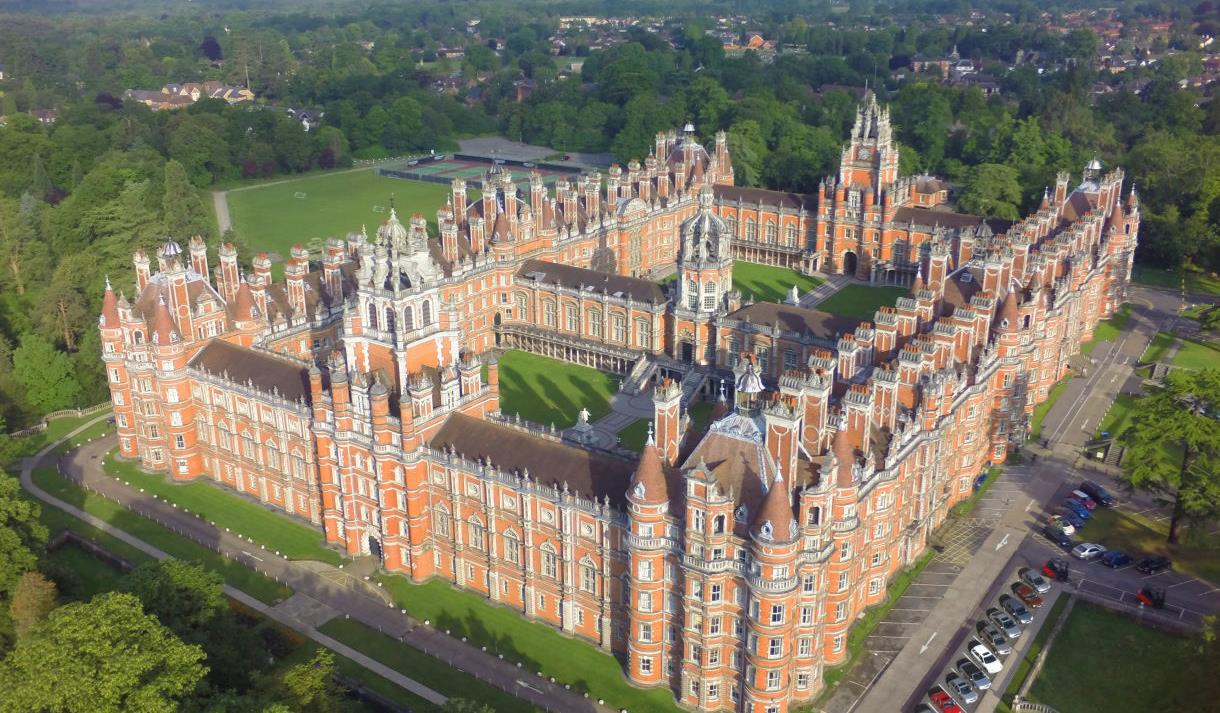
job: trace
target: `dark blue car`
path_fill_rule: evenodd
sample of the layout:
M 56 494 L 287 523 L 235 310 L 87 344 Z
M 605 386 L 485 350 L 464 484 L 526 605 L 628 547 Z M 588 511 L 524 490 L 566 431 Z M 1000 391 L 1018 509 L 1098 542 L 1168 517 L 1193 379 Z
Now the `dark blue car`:
M 1069 522 L 1073 527 L 1078 529 L 1084 527 L 1084 519 L 1077 515 L 1076 512 L 1065 507 L 1057 513 L 1059 515 Z
M 1077 501 L 1071 498 L 1064 498 L 1062 505 L 1085 521 L 1086 520 L 1090 519 L 1091 515 L 1087 508 Z
M 1103 554 L 1100 560 L 1101 564 L 1109 567 L 1115 569 L 1128 565 L 1133 561 L 1132 557 L 1124 552 L 1117 550 L 1110 550 Z
M 1105 507 L 1112 507 L 1115 503 L 1115 498 L 1101 485 L 1093 481 L 1084 481 L 1080 487 L 1080 490 L 1088 495 L 1099 504 Z

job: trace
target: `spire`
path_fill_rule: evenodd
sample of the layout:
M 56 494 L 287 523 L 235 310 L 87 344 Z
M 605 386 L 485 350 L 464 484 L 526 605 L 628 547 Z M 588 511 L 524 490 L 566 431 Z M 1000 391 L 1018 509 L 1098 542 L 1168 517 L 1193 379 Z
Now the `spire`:
M 636 501 L 643 504 L 656 505 L 668 502 L 667 485 L 659 453 L 655 444 L 650 421 L 648 439 L 633 478 L 630 495 Z
M 789 542 L 795 539 L 798 528 L 793 513 L 790 495 L 783 477 L 777 472 L 751 526 L 751 532 L 755 539 L 768 541 Z
M 730 409 L 728 405 L 724 387 L 724 381 L 720 379 L 718 396 L 711 413 L 711 421 L 714 422 L 727 415 Z
M 164 297 L 159 297 L 153 323 L 153 341 L 155 345 L 165 346 L 178 341 L 178 336 L 175 329 L 173 320 Z
M 235 299 L 234 304 L 232 318 L 236 321 L 252 321 L 258 316 L 257 311 L 248 281 L 242 280 Z
M 105 289 L 102 308 L 102 327 L 108 329 L 118 328 L 119 324 L 119 317 L 116 297 L 112 289 L 108 274 L 105 280 Z

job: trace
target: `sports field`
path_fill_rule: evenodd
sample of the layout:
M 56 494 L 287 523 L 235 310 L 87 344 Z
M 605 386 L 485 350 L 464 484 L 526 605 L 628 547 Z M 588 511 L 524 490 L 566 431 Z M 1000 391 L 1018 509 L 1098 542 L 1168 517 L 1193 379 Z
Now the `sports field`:
M 284 257 L 294 243 L 301 243 L 313 251 L 320 249 L 325 239 L 331 237 L 341 238 L 366 226 L 371 235 L 388 217 L 391 198 L 404 224 L 412 213 L 420 212 L 428 219 L 434 232 L 436 210 L 443 204 L 450 190 L 446 185 L 378 176 L 373 168 L 365 170 L 326 174 L 230 191 L 227 196 L 234 232 L 251 247 Z

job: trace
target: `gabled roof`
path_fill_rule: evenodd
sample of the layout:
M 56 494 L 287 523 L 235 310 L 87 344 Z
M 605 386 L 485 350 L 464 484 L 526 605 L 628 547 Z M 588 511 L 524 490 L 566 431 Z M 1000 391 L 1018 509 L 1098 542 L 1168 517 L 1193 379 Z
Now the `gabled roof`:
M 307 368 L 299 363 L 259 350 L 250 349 L 218 339 L 213 339 L 198 352 L 188 365 L 189 368 L 224 377 L 231 381 L 242 384 L 251 383 L 255 389 L 267 393 L 279 393 L 281 397 L 294 401 L 300 399 L 310 402 L 310 392 Z

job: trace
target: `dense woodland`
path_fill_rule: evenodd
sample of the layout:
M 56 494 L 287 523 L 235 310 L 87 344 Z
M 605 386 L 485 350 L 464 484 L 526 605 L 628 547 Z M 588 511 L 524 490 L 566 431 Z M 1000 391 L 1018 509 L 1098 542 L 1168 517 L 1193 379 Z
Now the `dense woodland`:
M 421 3 L 375 5 L 285 4 L 249 9 L 241 3 L 196 3 L 204 8 L 129 1 L 130 12 L 97 15 L 99 3 L 80 1 L 41 5 L 60 14 L 0 16 L 0 59 L 11 78 L 0 83 L 0 263 L 0 417 L 15 429 L 54 409 L 99 402 L 106 397 L 95 325 L 105 278 L 130 295 L 130 255 L 137 246 L 152 249 L 166 236 L 217 239 L 208 189 L 238 181 L 348 165 L 352 160 L 452 148 L 462 136 L 496 133 L 565 151 L 607 151 L 620 160 L 646 155 L 654 133 L 692 121 L 705 138 L 727 130 L 740 184 L 809 192 L 834 168 L 854 116 L 857 94 L 866 84 L 891 104 L 907 173 L 937 173 L 961 185 L 960 208 L 1010 219 L 1031 208 L 1059 170 L 1078 171 L 1093 156 L 1125 167 L 1144 204 L 1141 262 L 1170 268 L 1188 262 L 1220 270 L 1220 105 L 1196 91 L 1179 90 L 1179 80 L 1197 71 L 1201 57 L 1187 50 L 1197 30 L 1217 18 L 1211 2 L 1184 9 L 1145 2 L 1122 7 L 1129 16 L 1164 16 L 1174 22 L 1170 37 L 1146 51 L 1180 50 L 1147 67 L 1109 76 L 1093 70 L 1098 39 L 1085 29 L 1063 34 L 1044 32 L 1029 4 L 1010 3 L 1014 23 L 943 26 L 924 11 L 963 10 L 958 5 L 912 4 L 895 16 L 883 4 L 859 3 L 860 15 L 831 29 L 817 19 L 832 6 L 815 3 L 806 16 L 793 17 L 777 3 L 759 2 L 757 28 L 802 51 L 766 63 L 753 53 L 728 59 L 700 5 L 680 3 L 660 35 L 634 28 L 623 45 L 590 51 L 588 33 L 572 33 L 566 52 L 585 59 L 581 76 L 558 78 L 571 57 L 549 54 L 558 15 L 593 3 Z M 231 107 L 218 100 L 203 100 L 186 109 L 157 112 L 122 98 L 125 89 L 157 89 L 165 83 L 209 79 L 249 85 L 260 97 L 255 107 Z M 911 74 L 910 57 L 946 54 L 954 47 L 1001 81 L 1001 94 L 945 86 Z M 438 94 L 432 83 L 453 71 L 479 82 L 475 96 Z M 290 107 L 324 110 L 323 125 L 307 133 L 284 110 Z M 440 46 L 466 45 L 463 61 L 435 62 Z M 1015 62 L 1018 50 L 1037 53 L 1045 71 Z M 464 21 L 478 16 L 482 40 L 470 40 Z M 57 110 L 54 124 L 42 124 L 27 112 Z M 530 87 L 528 99 L 517 102 L 517 85 Z M 503 39 L 502 49 L 491 50 L 485 38 Z M 1115 91 L 1094 97 L 1099 81 Z

